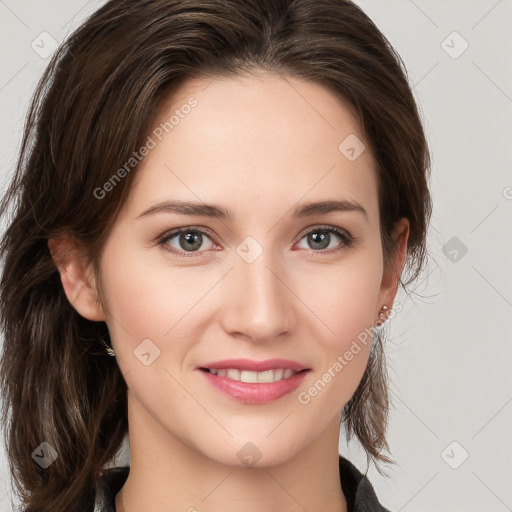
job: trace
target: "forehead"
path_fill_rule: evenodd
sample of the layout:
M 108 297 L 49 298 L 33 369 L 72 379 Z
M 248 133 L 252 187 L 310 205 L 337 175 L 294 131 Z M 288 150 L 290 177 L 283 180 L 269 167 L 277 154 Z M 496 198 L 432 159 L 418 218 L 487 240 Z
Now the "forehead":
M 331 199 L 349 199 L 363 203 L 369 214 L 376 214 L 377 188 L 373 154 L 355 116 L 335 94 L 317 83 L 285 75 L 262 73 L 220 78 L 202 78 L 187 82 L 163 102 L 150 133 L 154 146 L 139 165 L 132 188 L 131 201 L 137 204 L 169 199 L 198 200 L 220 203 L 234 211 L 245 208 L 294 205 L 302 198 L 308 201 Z

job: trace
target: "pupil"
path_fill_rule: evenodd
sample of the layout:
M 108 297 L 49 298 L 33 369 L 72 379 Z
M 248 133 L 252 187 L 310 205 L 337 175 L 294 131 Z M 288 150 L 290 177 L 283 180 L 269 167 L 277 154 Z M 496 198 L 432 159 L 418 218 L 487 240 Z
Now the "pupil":
M 320 231 L 310 234 L 309 236 L 309 240 L 314 244 L 318 244 L 321 246 L 319 247 L 314 247 L 312 248 L 323 249 L 329 246 L 329 234 L 325 232 Z
M 180 237 L 180 243 L 183 249 L 188 251 L 192 251 L 200 248 L 202 240 L 202 235 L 199 233 L 195 234 L 191 234 L 191 232 L 184 233 Z M 192 245 L 192 247 L 182 246 L 181 242 L 185 242 Z

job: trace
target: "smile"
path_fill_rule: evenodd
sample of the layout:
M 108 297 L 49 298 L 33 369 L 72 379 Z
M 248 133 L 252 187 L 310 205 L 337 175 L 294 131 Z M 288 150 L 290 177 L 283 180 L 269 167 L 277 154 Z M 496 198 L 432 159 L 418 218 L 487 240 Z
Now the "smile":
M 289 369 L 274 369 L 258 372 L 246 370 L 234 369 L 201 368 L 201 369 L 219 377 L 225 377 L 231 380 L 247 383 L 270 383 L 280 381 L 288 378 L 300 372 Z
M 212 387 L 231 399 L 240 402 L 253 405 L 270 403 L 288 395 L 297 389 L 311 369 L 295 370 L 278 368 L 258 372 L 254 371 L 229 368 L 220 369 L 200 367 L 199 372 Z

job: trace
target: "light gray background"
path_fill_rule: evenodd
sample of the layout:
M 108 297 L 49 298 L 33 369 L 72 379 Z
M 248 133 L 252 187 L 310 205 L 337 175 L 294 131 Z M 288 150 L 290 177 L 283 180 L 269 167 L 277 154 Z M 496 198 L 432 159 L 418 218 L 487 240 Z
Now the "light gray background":
M 431 262 L 416 290 L 419 296 L 397 298 L 405 307 L 391 322 L 388 355 L 394 407 L 390 420 L 389 441 L 397 465 L 390 468 L 388 480 L 370 469 L 370 478 L 382 503 L 394 512 L 434 511 L 497 512 L 512 510 L 512 387 L 511 383 L 512 255 L 512 114 L 512 0 L 357 0 L 359 4 L 391 41 L 406 63 L 412 88 L 420 105 L 433 157 L 432 187 L 434 210 L 430 240 Z M 29 98 L 48 60 L 37 54 L 30 45 L 44 38 L 49 49 L 48 32 L 59 43 L 88 15 L 104 2 L 97 0 L 38 1 L 0 0 L 0 55 L 1 179 L 3 188 L 10 177 L 20 143 L 22 126 Z M 12 510 L 5 455 L 0 465 L 0 512 Z M 339 450 L 363 469 L 365 458 L 357 445 L 347 446 L 342 437 Z M 470 46 L 459 56 L 466 43 Z

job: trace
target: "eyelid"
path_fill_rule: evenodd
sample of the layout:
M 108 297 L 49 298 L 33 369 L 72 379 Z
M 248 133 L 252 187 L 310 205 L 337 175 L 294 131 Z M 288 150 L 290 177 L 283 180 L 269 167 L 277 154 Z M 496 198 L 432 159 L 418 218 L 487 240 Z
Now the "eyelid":
M 319 224 L 314 224 L 307 227 L 298 235 L 299 241 L 307 234 L 315 230 L 321 231 L 322 230 L 333 232 L 339 232 L 340 236 L 342 234 L 346 236 L 350 241 L 355 241 L 356 239 L 348 230 L 333 225 Z
M 183 227 L 170 229 L 159 235 L 154 240 L 155 242 L 169 237 L 185 231 L 197 231 L 206 234 L 212 238 L 216 238 L 215 234 L 208 228 L 200 226 L 188 225 Z
M 155 238 L 153 242 L 159 245 L 164 245 L 164 243 L 178 235 L 183 232 L 198 232 L 210 238 L 213 243 L 218 244 L 215 234 L 208 228 L 196 226 L 191 225 L 179 228 L 175 228 L 167 231 Z M 207 251 L 191 251 L 190 254 L 199 253 L 205 252 Z M 174 253 L 179 251 L 168 249 L 169 252 Z M 186 254 L 186 252 L 180 251 L 178 252 L 181 254 Z

